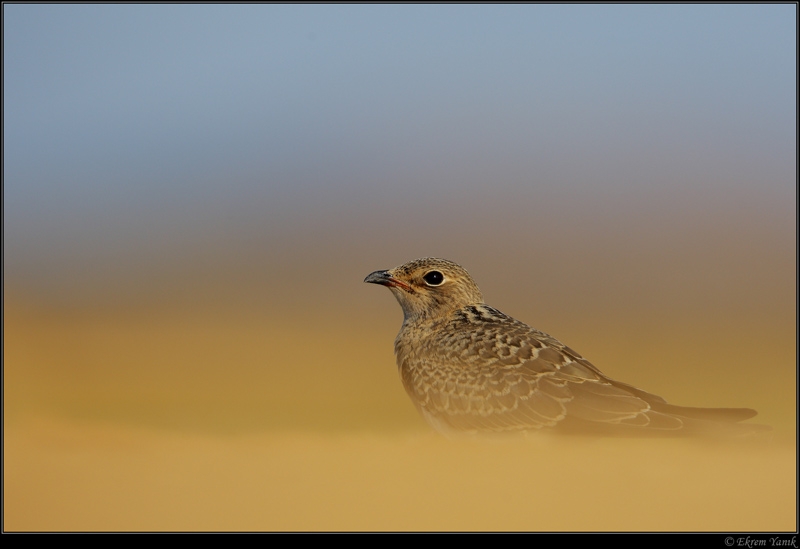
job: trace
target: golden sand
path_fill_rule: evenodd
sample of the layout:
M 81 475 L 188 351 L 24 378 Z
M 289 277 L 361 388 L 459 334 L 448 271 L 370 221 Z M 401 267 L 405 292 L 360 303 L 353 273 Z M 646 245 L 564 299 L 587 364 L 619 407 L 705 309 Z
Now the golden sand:
M 771 374 L 775 399 L 740 375 L 711 393 L 715 380 L 707 382 L 705 402 L 698 387 L 681 391 L 681 378 L 691 378 L 687 370 L 679 370 L 670 386 L 661 386 L 656 375 L 645 388 L 681 404 L 753 406 L 762 412 L 756 420 L 775 426 L 772 438 L 742 443 L 537 436 L 510 442 L 450 441 L 430 432 L 402 391 L 391 353 L 394 315 L 373 326 L 353 326 L 356 320 L 317 324 L 312 338 L 297 322 L 225 314 L 141 313 L 69 314 L 7 306 L 4 333 L 4 524 L 6 531 L 99 530 L 298 530 L 776 531 L 796 529 L 797 498 L 794 403 L 792 348 L 781 338 L 770 341 L 765 335 L 758 350 L 727 350 L 712 336 L 710 342 L 733 371 L 744 370 L 756 360 L 787 365 Z M 645 353 L 636 351 L 608 373 L 616 374 Z M 701 362 L 708 357 L 700 344 L 693 353 Z M 662 333 L 641 346 L 657 345 Z M 386 309 L 397 306 L 386 297 Z

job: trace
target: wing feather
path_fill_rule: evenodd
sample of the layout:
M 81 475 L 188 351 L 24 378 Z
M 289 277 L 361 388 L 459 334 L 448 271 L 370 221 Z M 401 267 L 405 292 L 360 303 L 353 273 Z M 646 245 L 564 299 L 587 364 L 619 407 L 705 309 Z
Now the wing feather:
M 608 378 L 582 356 L 545 333 L 536 330 L 488 306 L 471 306 L 453 316 L 449 324 L 431 332 L 439 336 L 416 342 L 414 348 L 406 350 L 398 342 L 398 361 L 404 386 L 424 416 L 440 430 L 465 432 L 488 431 L 496 432 L 530 430 L 557 425 L 567 419 L 590 425 L 641 427 L 669 431 L 683 428 L 688 421 L 725 418 L 729 421 L 739 421 L 751 416 L 750 410 L 684 408 L 667 404 L 662 398 Z

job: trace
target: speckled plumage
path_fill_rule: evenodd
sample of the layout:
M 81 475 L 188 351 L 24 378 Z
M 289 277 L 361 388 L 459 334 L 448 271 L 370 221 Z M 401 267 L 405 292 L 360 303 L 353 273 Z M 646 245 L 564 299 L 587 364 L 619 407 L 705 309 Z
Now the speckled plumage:
M 374 271 L 364 281 L 388 286 L 403 308 L 404 320 L 395 342 L 397 362 L 404 387 L 421 414 L 435 429 L 446 434 L 524 432 L 553 427 L 608 433 L 666 432 L 673 433 L 721 432 L 739 434 L 760 430 L 763 426 L 736 423 L 757 414 L 753 409 L 688 408 L 668 404 L 662 398 L 610 379 L 580 355 L 554 338 L 508 316 L 484 303 L 481 292 L 467 271 L 451 261 L 424 257 L 387 271 Z

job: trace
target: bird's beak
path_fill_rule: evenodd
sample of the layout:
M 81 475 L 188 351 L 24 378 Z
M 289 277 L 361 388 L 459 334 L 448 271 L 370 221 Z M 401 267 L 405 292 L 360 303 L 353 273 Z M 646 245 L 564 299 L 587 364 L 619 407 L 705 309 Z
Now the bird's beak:
M 412 289 L 406 283 L 394 278 L 388 270 L 379 270 L 371 273 L 364 279 L 364 282 L 383 285 L 391 288 L 394 287 L 399 287 L 409 292 Z

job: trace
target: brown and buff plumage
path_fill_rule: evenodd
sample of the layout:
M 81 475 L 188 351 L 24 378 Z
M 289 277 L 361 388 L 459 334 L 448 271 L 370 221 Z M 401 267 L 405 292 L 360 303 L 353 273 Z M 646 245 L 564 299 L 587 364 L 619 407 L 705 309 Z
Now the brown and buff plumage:
M 579 354 L 552 337 L 510 317 L 484 303 L 481 292 L 466 270 L 451 261 L 433 258 L 415 260 L 390 270 L 374 271 L 364 281 L 388 286 L 404 311 L 404 321 L 395 342 L 397 362 L 404 387 L 421 414 L 435 429 L 446 434 L 526 432 L 554 426 L 560 430 L 614 434 L 660 433 L 681 434 L 744 434 L 769 429 L 764 426 L 738 423 L 757 414 L 751 409 L 690 408 L 670 405 L 662 398 L 609 378 Z

